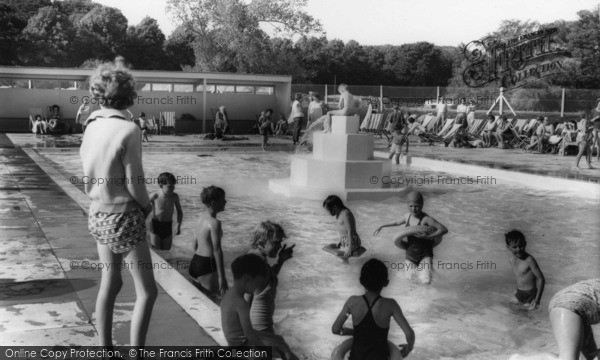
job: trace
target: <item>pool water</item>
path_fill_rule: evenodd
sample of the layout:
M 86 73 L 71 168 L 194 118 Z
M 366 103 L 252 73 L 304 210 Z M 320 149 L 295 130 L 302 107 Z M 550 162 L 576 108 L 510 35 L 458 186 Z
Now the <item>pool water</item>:
M 356 218 L 358 231 L 367 250 L 363 256 L 346 263 L 321 250 L 324 245 L 338 240 L 333 218 L 322 207 L 322 202 L 300 199 L 289 199 L 270 193 L 267 186 L 269 179 L 289 177 L 289 153 L 173 153 L 144 153 L 145 177 L 156 177 L 159 173 L 168 171 L 184 179 L 175 189 L 180 196 L 184 213 L 182 234 L 174 238 L 174 257 L 186 261 L 193 255 L 193 223 L 203 210 L 199 195 L 204 186 L 215 185 L 225 188 L 227 200 L 226 210 L 219 215 L 224 229 L 223 246 L 229 281 L 233 280 L 228 266 L 234 258 L 248 250 L 253 229 L 262 220 L 279 221 L 288 234 L 287 243 L 296 244 L 293 258 L 285 264 L 280 274 L 275 321 L 276 331 L 285 337 L 295 353 L 311 359 L 328 359 L 334 347 L 346 338 L 331 334 L 331 326 L 349 296 L 364 293 L 358 281 L 360 266 L 374 256 L 389 265 L 390 281 L 381 295 L 396 299 L 416 334 L 416 344 L 410 359 L 507 359 L 510 354 L 557 350 L 546 311 L 551 295 L 576 281 L 600 276 L 600 227 L 597 216 L 599 202 L 576 195 L 549 192 L 510 183 L 455 185 L 442 184 L 415 186 L 425 197 L 424 211 L 448 227 L 449 231 L 441 245 L 434 250 L 434 278 L 431 286 L 411 285 L 398 265 L 404 262 L 404 253 L 392 244 L 391 239 L 397 228 L 385 228 L 377 237 L 372 234 L 378 225 L 395 221 L 408 211 L 405 199 L 391 199 L 379 202 L 361 201 L 348 204 Z M 528 312 L 510 302 L 517 285 L 508 263 L 509 254 L 505 247 L 503 235 L 512 229 L 523 231 L 528 241 L 527 251 L 535 257 L 546 278 L 546 287 L 539 311 Z M 78 153 L 52 154 L 52 161 L 68 175 L 83 175 Z M 419 178 L 439 175 L 456 178 L 457 175 L 438 173 L 433 169 L 398 166 L 393 169 L 393 177 Z M 405 342 L 402 330 L 392 321 L 389 338 L 395 344 Z M 159 188 L 154 183 L 148 187 L 151 192 Z M 187 275 L 185 265 L 178 270 Z

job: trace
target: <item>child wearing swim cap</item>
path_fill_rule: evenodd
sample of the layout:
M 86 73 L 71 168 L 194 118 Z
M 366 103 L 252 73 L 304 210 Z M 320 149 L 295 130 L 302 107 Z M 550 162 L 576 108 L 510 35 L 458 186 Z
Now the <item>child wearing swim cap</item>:
M 364 296 L 352 296 L 347 300 L 332 327 L 332 332 L 337 335 L 350 335 L 354 337 L 347 340 L 338 347 L 334 353 L 341 352 L 339 358 L 344 358 L 344 354 L 351 345 L 349 360 L 370 359 L 400 359 L 407 356 L 412 350 L 415 342 L 415 333 L 404 316 L 399 305 L 394 299 L 381 297 L 382 288 L 388 285 L 388 270 L 382 261 L 375 259 L 371 259 L 363 265 L 361 270 L 360 281 L 365 290 Z M 391 318 L 393 318 L 404 332 L 408 344 L 401 345 L 400 350 L 387 340 Z M 349 315 L 352 315 L 353 329 L 343 327 Z M 337 356 L 331 357 L 336 360 Z
M 525 251 L 527 242 L 523 233 L 517 230 L 513 230 L 505 235 L 506 246 L 512 255 L 509 260 L 513 272 L 517 280 L 517 290 L 515 294 L 516 301 L 527 306 L 529 310 L 535 310 L 539 306 L 545 283 L 545 278 L 535 260 L 532 256 Z
M 420 192 L 414 191 L 407 195 L 409 211 L 398 221 L 382 225 L 374 231 L 375 236 L 385 227 L 398 226 L 404 225 L 407 227 L 415 225 L 422 225 L 434 227 L 436 230 L 430 234 L 420 233 L 408 236 L 399 242 L 399 246 L 406 251 L 405 269 L 406 268 L 411 282 L 429 285 L 431 283 L 433 260 L 433 248 L 441 242 L 441 237 L 448 232 L 447 228 L 432 217 L 422 211 L 424 203 L 424 198 Z

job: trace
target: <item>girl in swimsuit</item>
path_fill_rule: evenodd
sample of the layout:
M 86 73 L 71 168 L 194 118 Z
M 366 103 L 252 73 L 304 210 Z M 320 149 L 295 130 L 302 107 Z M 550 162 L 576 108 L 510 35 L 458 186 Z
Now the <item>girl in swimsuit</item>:
M 361 240 L 356 231 L 356 225 L 354 216 L 350 210 L 346 207 L 338 196 L 330 195 L 324 200 L 323 207 L 328 210 L 331 215 L 336 217 L 338 229 L 340 234 L 340 241 L 335 248 L 343 252 L 343 257 L 347 258 L 354 255 L 358 255 L 358 253 L 361 248 Z
M 252 328 L 259 332 L 260 339 L 268 346 L 273 346 L 274 350 L 284 355 L 286 359 L 297 359 L 297 356 L 293 354 L 284 339 L 279 335 L 275 334 L 273 323 L 273 316 L 275 308 L 275 300 L 277 292 L 278 278 L 279 273 L 283 264 L 293 256 L 293 249 L 295 245 L 288 247 L 282 243 L 286 236 L 284 231 L 280 225 L 267 221 L 263 221 L 256 227 L 252 244 L 252 248 L 248 253 L 259 255 L 268 265 L 267 258 L 277 258 L 276 264 L 269 267 L 269 273 L 264 284 L 260 287 L 252 294 L 245 294 L 245 299 L 250 305 L 250 320 L 252 324 Z
M 384 287 L 388 285 L 388 271 L 384 263 L 376 259 L 370 259 L 361 268 L 360 282 L 365 289 L 365 294 L 361 296 L 352 296 L 347 300 L 332 327 L 332 332 L 337 335 L 353 335 L 349 359 L 354 360 L 380 359 L 382 360 L 390 358 L 390 354 L 387 337 L 391 318 L 393 318 L 403 331 L 407 340 L 408 344 L 401 346 L 401 354 L 404 358 L 411 352 L 415 341 L 415 333 L 404 316 L 399 305 L 394 299 L 381 297 L 380 293 Z M 350 314 L 352 317 L 353 329 L 342 327 Z

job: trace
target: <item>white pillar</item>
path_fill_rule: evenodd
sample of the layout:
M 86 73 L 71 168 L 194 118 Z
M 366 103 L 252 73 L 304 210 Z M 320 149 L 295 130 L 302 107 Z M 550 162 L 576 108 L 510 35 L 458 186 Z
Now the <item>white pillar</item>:
M 562 92 L 561 109 L 561 118 L 564 117 L 564 113 L 565 97 L 565 90 L 563 87 Z
M 382 114 L 384 110 L 383 101 L 383 87 L 384 86 L 380 85 L 380 107 Z
M 499 100 L 500 98 L 499 105 L 499 113 L 502 114 L 503 112 L 503 104 L 504 98 L 503 91 L 503 87 L 500 87 L 500 91 Z
M 203 80 L 203 108 L 202 127 L 202 132 L 205 133 L 206 133 L 206 118 L 207 94 L 206 89 L 207 85 L 207 81 L 205 77 Z

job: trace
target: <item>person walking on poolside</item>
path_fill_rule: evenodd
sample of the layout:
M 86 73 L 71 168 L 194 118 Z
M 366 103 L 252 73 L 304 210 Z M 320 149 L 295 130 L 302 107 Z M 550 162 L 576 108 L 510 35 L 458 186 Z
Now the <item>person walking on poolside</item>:
M 438 99 L 437 110 L 437 112 L 436 127 L 443 126 L 445 123 L 447 115 L 447 105 L 443 96 Z
M 405 267 L 408 271 L 409 279 L 413 282 L 429 285 L 431 283 L 433 260 L 433 248 L 439 244 L 439 240 L 435 240 L 448 232 L 447 228 L 432 217 L 422 211 L 424 203 L 424 198 L 420 192 L 413 191 L 407 195 L 409 211 L 398 221 L 382 225 L 374 231 L 375 236 L 385 227 L 398 226 L 404 225 L 407 227 L 414 225 L 425 225 L 433 227 L 437 230 L 429 235 L 425 234 L 411 235 L 401 241 L 400 246 L 406 250 L 406 256 Z
M 98 66 L 90 78 L 90 94 L 101 102 L 101 110 L 91 113 L 80 149 L 84 175 L 91 179 L 117 179 L 121 181 L 108 181 L 103 183 L 91 182 L 85 184 L 85 192 L 91 200 L 88 225 L 90 232 L 96 241 L 100 263 L 104 265 L 96 305 L 96 319 L 100 346 L 112 347 L 112 334 L 113 314 L 116 298 L 123 284 L 120 266 L 123 262 L 133 264 L 129 269 L 135 285 L 136 299 L 131 321 L 130 340 L 129 345 L 137 347 L 144 346 L 153 306 L 158 293 L 153 274 L 152 262 L 148 245 L 146 241 L 145 219 L 153 209 L 144 182 L 127 180 L 145 179 L 142 163 L 141 138 L 140 129 L 134 123 L 127 120 L 121 111 L 129 107 L 137 96 L 134 79 L 128 69 L 118 64 L 106 63 Z
M 260 331 L 261 340 L 268 346 L 272 346 L 279 352 L 285 354 L 286 359 L 297 359 L 297 356 L 292 353 L 284 339 L 280 336 L 275 334 L 273 318 L 275 307 L 275 300 L 277 292 L 278 280 L 278 275 L 284 263 L 293 256 L 293 249 L 295 245 L 288 247 L 282 244 L 286 237 L 284 230 L 280 225 L 269 221 L 263 221 L 255 228 L 252 244 L 252 248 L 249 253 L 259 255 L 267 264 L 267 258 L 277 258 L 276 264 L 269 267 L 268 275 L 265 282 L 258 290 L 251 294 L 246 294 L 245 297 L 250 306 L 250 318 L 253 329 Z M 271 334 L 272 336 L 262 336 L 263 332 Z
M 469 126 L 473 123 L 475 119 L 476 109 L 475 101 L 474 99 L 470 99 L 469 102 L 467 114 L 467 119 Z
M 290 116 L 293 120 L 293 143 L 294 147 L 298 143 L 300 136 L 302 125 L 302 120 L 304 116 L 300 101 L 302 100 L 302 93 L 296 93 L 294 102 L 292 104 L 291 114 Z
M 160 190 L 151 194 L 150 197 L 153 207 L 152 226 L 151 225 L 150 237 L 152 246 L 158 250 L 170 250 L 172 246 L 173 232 L 173 214 L 175 209 L 177 213 L 177 226 L 176 235 L 181 234 L 181 226 L 183 214 L 178 193 L 174 192 L 177 180 L 173 174 L 166 172 L 158 175 L 158 181 Z
M 225 106 L 220 106 L 215 116 L 214 129 L 215 135 L 215 139 L 222 140 L 224 136 L 228 129 L 228 120 Z
M 595 341 L 593 331 L 591 326 L 600 323 L 600 278 L 581 281 L 561 290 L 554 295 L 550 301 L 548 309 L 552 328 L 558 346 L 559 356 L 547 353 L 526 356 L 514 355 L 508 360 L 578 360 L 581 353 L 586 360 L 600 359 L 600 351 Z
M 596 148 L 597 157 L 597 161 L 600 162 L 600 97 L 597 101 L 597 105 L 596 108 L 592 109 L 591 114 L 591 118 L 590 122 L 593 128 L 591 136 L 592 136 L 591 144 L 591 148 L 590 152 L 593 153 L 593 149 Z
M 203 189 L 201 193 L 201 200 L 206 208 L 206 213 L 201 216 L 195 228 L 195 238 L 194 249 L 195 253 L 190 263 L 189 273 L 201 290 L 216 299 L 218 295 L 222 296 L 228 291 L 228 286 L 224 270 L 224 265 L 223 254 L 221 246 L 221 241 L 223 234 L 221 223 L 217 218 L 218 213 L 224 211 L 226 203 L 224 190 L 218 187 L 212 186 Z
M 268 142 L 269 132 L 273 130 L 274 125 L 273 124 L 272 117 L 273 109 L 267 109 L 264 115 L 259 120 L 259 132 L 262 137 L 262 150 L 267 152 L 266 148 Z
M 406 357 L 412 351 L 415 341 L 415 333 L 404 316 L 398 303 L 393 298 L 385 298 L 381 296 L 382 289 L 389 284 L 388 271 L 384 263 L 376 259 L 370 259 L 361 267 L 360 282 L 366 291 L 363 296 L 352 296 L 347 300 L 332 327 L 332 332 L 337 335 L 352 335 L 353 339 L 347 340 L 352 342 L 349 359 L 354 360 L 389 359 L 390 355 L 388 343 L 388 336 L 390 321 L 392 317 L 403 331 L 407 341 L 406 345 L 401 346 L 401 356 Z M 349 315 L 352 315 L 353 329 L 343 327 Z
M 513 272 L 517 280 L 517 290 L 515 294 L 515 299 L 520 303 L 528 306 L 529 310 L 533 310 L 537 309 L 540 303 L 545 284 L 545 278 L 534 258 L 524 250 L 527 244 L 524 234 L 517 230 L 513 230 L 505 235 L 506 246 L 512 255 L 509 260 Z
M 577 135 L 578 153 L 576 157 L 576 167 L 579 168 L 579 163 L 582 156 L 584 156 L 588 164 L 588 168 L 592 170 L 591 160 L 592 150 L 591 146 L 593 141 L 593 136 L 592 132 L 593 126 L 590 126 L 588 119 L 589 115 L 585 110 L 582 114 L 582 118 L 578 124 L 579 130 Z

